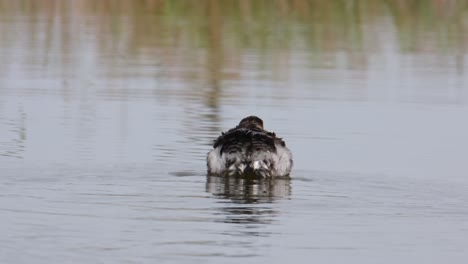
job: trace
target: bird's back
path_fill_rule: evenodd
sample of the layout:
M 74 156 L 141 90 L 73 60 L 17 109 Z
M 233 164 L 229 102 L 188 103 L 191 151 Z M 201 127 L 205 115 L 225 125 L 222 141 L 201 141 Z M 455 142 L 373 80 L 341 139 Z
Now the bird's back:
M 276 137 L 275 133 L 269 132 L 263 129 L 263 121 L 255 116 L 250 116 L 241 120 L 238 126 L 229 130 L 221 135 L 214 142 L 213 149 L 208 155 L 207 159 L 208 171 L 211 174 L 226 175 L 251 175 L 264 177 L 279 176 L 285 176 L 289 174 L 292 166 L 292 154 L 286 147 L 284 141 L 280 138 Z
M 215 148 L 221 145 L 221 154 L 225 153 L 229 154 L 234 153 L 242 153 L 247 156 L 252 155 L 256 151 L 267 151 L 274 152 L 276 151 L 275 142 L 275 138 L 273 133 L 269 133 L 262 131 L 243 128 L 234 128 L 223 134 L 216 140 L 213 146 Z

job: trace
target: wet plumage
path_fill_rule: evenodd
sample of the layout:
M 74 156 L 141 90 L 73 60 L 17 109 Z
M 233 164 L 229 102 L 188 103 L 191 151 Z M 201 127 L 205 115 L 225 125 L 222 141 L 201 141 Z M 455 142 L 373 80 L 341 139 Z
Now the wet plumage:
M 236 127 L 231 129 L 224 133 L 215 140 L 213 146 L 213 150 L 208 153 L 207 162 L 209 174 L 224 175 L 230 176 L 233 175 L 250 175 L 262 177 L 268 177 L 285 176 L 289 175 L 293 163 L 291 152 L 286 146 L 284 141 L 273 133 L 266 131 L 263 127 L 263 121 L 259 118 L 255 116 L 250 116 L 243 119 Z

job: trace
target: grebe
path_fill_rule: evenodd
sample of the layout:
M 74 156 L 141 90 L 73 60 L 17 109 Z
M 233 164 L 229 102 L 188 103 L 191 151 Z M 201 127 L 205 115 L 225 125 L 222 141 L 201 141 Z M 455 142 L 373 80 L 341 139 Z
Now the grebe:
M 261 177 L 275 177 L 288 176 L 291 170 L 293 163 L 291 151 L 286 146 L 284 141 L 280 138 L 276 137 L 275 133 L 266 131 L 263 127 L 263 121 L 259 118 L 255 116 L 250 116 L 241 120 L 239 124 L 235 127 L 222 134 L 214 141 L 213 148 L 208 154 L 207 158 L 208 174 L 213 175 L 237 176 L 249 175 Z

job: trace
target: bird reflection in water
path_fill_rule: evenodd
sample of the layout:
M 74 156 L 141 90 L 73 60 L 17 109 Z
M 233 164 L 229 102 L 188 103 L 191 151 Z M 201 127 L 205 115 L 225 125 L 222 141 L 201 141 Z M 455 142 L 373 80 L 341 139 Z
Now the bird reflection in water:
M 225 216 L 221 221 L 226 223 L 247 224 L 268 224 L 272 223 L 279 212 L 272 204 L 275 200 L 282 199 L 289 197 L 291 193 L 290 178 L 268 178 L 254 179 L 234 177 L 207 176 L 206 191 L 214 195 L 214 197 L 219 198 L 221 203 L 226 203 L 226 206 L 219 207 L 219 213 Z M 250 230 L 249 235 L 261 235 L 261 233 Z

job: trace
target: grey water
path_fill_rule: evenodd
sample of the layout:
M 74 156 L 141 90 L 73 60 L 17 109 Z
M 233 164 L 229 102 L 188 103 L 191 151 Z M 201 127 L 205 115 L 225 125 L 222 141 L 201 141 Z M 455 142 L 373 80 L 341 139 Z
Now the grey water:
M 146 1 L 79 1 L 0 1 L 0 263 L 239 263 L 466 263 L 468 256 L 468 45 L 467 3 L 460 1 Z M 205 157 L 219 133 L 236 125 L 242 117 L 255 114 L 264 119 L 265 127 L 283 138 L 294 155 L 294 168 L 289 178 L 265 180 L 207 177 Z

